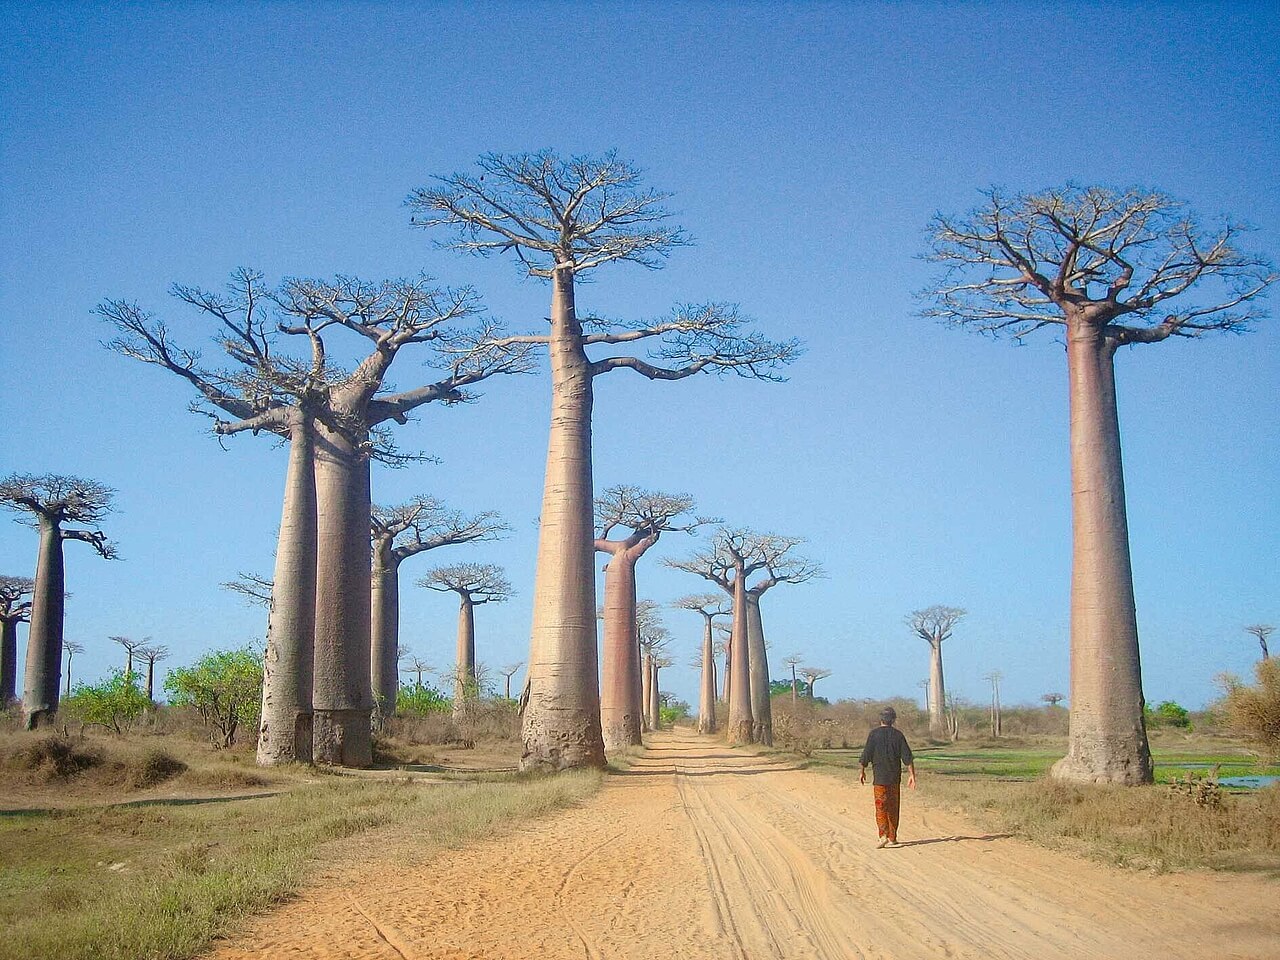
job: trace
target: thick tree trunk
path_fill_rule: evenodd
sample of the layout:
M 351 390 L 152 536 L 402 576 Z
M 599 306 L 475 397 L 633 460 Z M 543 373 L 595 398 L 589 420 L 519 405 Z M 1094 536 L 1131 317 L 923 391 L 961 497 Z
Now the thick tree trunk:
M 652 666 L 653 653 L 646 649 L 642 655 L 642 662 L 640 688 L 641 720 L 642 730 L 646 732 L 655 729 L 651 712 L 651 705 L 650 694 L 653 664 Z
M 732 636 L 731 645 L 731 676 L 732 684 L 727 723 L 728 740 L 732 744 L 743 744 L 752 742 L 754 728 L 749 673 L 750 663 L 749 650 L 747 597 L 744 572 L 739 568 L 734 579 Z
M 456 720 L 465 714 L 469 702 L 478 695 L 476 667 L 474 619 L 474 603 L 470 595 L 464 592 L 459 592 L 460 602 L 456 646 L 456 663 L 454 683 L 453 715 Z
M 767 653 L 760 609 L 760 597 L 748 592 L 747 597 L 749 660 L 749 671 L 754 741 L 772 747 L 772 720 Z
M 605 570 L 602 655 L 601 720 L 605 750 L 614 751 L 641 744 L 641 704 L 637 695 L 641 689 L 638 647 L 636 640 L 636 596 L 635 563 L 626 550 L 618 550 L 612 556 Z
M 59 525 L 45 515 L 38 515 L 39 535 L 39 549 L 31 605 L 23 693 L 23 710 L 26 729 L 31 730 L 51 722 L 58 705 L 64 627 L 65 577 L 62 533 Z
M 256 762 L 266 766 L 289 762 L 310 763 L 312 755 L 313 656 L 316 606 L 317 518 L 313 424 L 297 412 L 290 426 L 290 450 L 277 548 L 264 659 L 262 704 Z
M 399 686 L 399 656 L 398 643 L 399 609 L 398 572 L 400 561 L 394 556 L 389 541 L 377 543 L 372 553 L 371 590 L 371 686 L 374 694 L 376 707 L 381 718 L 389 718 L 394 714 Z
M 327 428 L 318 427 L 315 463 L 317 503 L 317 542 L 314 677 L 314 759 L 318 762 L 353 767 L 367 767 L 372 763 L 371 718 L 373 704 L 370 667 L 371 594 L 369 462 L 361 449 L 347 438 Z
M 930 736 L 935 739 L 948 739 L 949 730 L 946 714 L 941 642 L 930 641 L 931 657 L 930 662 L 929 705 L 929 728 Z
M 601 730 L 596 628 L 591 446 L 592 377 L 575 311 L 573 272 L 566 267 L 553 273 L 552 329 L 549 347 L 552 381 L 552 411 L 541 519 L 528 676 L 530 696 L 522 721 L 522 768 L 548 767 L 554 769 L 605 765 L 604 746 Z
M 17 619 L 4 619 L 0 624 L 0 710 L 4 709 L 11 702 L 16 699 L 17 693 L 16 683 L 17 669 Z
M 660 668 L 655 660 L 650 673 L 649 702 L 649 711 L 652 729 L 656 731 L 661 729 L 661 703 L 659 681 Z
M 704 614 L 705 624 L 702 648 L 701 672 L 701 684 L 699 705 L 698 732 L 704 734 L 714 734 L 717 728 L 715 707 L 716 699 L 716 663 L 714 651 L 712 618 Z
M 1054 777 L 1072 781 L 1140 784 L 1153 782 L 1153 768 L 1145 729 L 1138 638 L 1129 545 L 1113 361 L 1114 347 L 1097 327 L 1074 321 L 1068 328 L 1068 356 L 1072 482 L 1073 553 L 1071 599 L 1071 694 L 1068 755 L 1052 767 Z

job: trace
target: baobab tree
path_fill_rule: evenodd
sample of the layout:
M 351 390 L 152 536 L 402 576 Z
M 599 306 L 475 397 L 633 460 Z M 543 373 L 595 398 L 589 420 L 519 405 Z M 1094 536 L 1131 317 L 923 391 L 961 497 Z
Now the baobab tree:
M 1051 692 L 1042 695 L 1041 700 L 1050 708 L 1056 707 L 1066 698 L 1064 694 L 1057 692 Z
M 104 559 L 116 559 L 116 550 L 97 525 L 111 511 L 115 490 L 97 481 L 73 476 L 52 474 L 41 475 L 13 474 L 0 481 L 0 505 L 22 513 L 17 521 L 38 530 L 39 545 L 35 575 L 33 581 L 23 693 L 24 724 L 29 731 L 52 720 L 58 706 L 65 614 L 65 582 L 64 541 L 86 542 Z M 85 526 L 68 527 L 67 523 Z
M 931 653 L 928 698 L 930 735 L 938 740 L 947 736 L 946 699 L 943 673 L 942 644 L 951 637 L 956 624 L 968 613 L 964 609 L 942 605 L 933 606 L 912 612 L 905 621 L 914 634 L 929 644 Z
M 1261 659 L 1269 659 L 1268 638 L 1274 631 L 1274 626 L 1266 624 L 1254 624 L 1244 628 L 1245 632 L 1253 636 L 1258 640 L 1261 650 Z
M 661 707 L 664 699 L 659 686 L 659 675 L 661 670 L 671 666 L 674 662 L 672 658 L 664 653 L 654 651 L 652 655 L 651 685 L 649 692 L 649 710 L 652 720 L 651 724 L 653 731 L 661 730 Z
M 991 731 L 992 738 L 1000 738 L 1002 731 L 1002 726 L 1000 692 L 999 685 L 1004 676 L 1000 670 L 992 670 L 982 678 L 991 682 L 992 692 L 990 713 Z
M 145 645 L 146 641 L 134 639 L 126 636 L 118 635 L 108 638 L 113 642 L 123 648 L 126 653 L 125 673 L 127 677 L 132 678 L 134 674 L 134 655 Z
M 728 616 L 732 611 L 725 597 L 713 594 L 684 595 L 675 601 L 671 606 L 696 612 L 702 616 L 704 625 L 700 662 L 701 678 L 697 732 L 705 734 L 716 733 L 716 669 L 713 621 L 718 617 Z
M 798 698 L 798 690 L 797 667 L 803 662 L 803 657 L 798 654 L 793 654 L 783 659 L 783 664 L 788 667 L 790 672 L 791 694 L 791 700 L 793 709 L 797 704 Z
M 832 671 L 828 669 L 809 666 L 804 666 L 799 668 L 798 673 L 806 682 L 808 689 L 808 694 L 811 700 L 815 698 L 814 686 L 817 680 L 831 676 Z
M 640 686 L 640 666 L 636 635 L 636 564 L 666 531 L 691 531 L 706 520 L 678 521 L 695 507 L 690 496 L 649 491 L 625 484 L 606 489 L 595 501 L 596 532 L 594 550 L 610 555 L 605 568 L 601 685 L 601 721 L 605 750 L 612 751 L 641 744 L 641 704 L 635 695 Z M 615 531 L 623 534 L 615 538 Z
M 429 673 L 433 669 L 429 662 L 417 655 L 406 652 L 403 661 L 404 665 L 400 672 L 416 674 L 416 686 L 421 689 L 423 673 Z
M 641 653 L 641 688 L 639 695 L 642 713 L 641 719 L 644 730 L 656 730 L 658 717 L 653 707 L 657 694 L 656 677 L 654 662 L 670 639 L 670 634 L 661 618 L 660 605 L 653 600 L 641 599 L 636 604 L 636 643 Z
M 510 529 L 495 512 L 485 512 L 471 517 L 447 509 L 434 497 L 420 496 L 400 505 L 391 507 L 373 506 L 371 513 L 372 557 L 371 578 L 371 678 L 375 698 L 384 717 L 394 714 L 398 689 L 399 568 L 408 558 L 446 546 L 497 539 Z
M 153 700 L 155 664 L 168 658 L 171 652 L 165 645 L 148 643 L 135 648 L 135 652 L 146 665 L 145 695 L 149 701 Z
M 239 595 L 249 603 L 270 606 L 272 599 L 274 585 L 272 581 L 255 574 L 243 572 L 238 572 L 236 580 L 223 582 L 222 588 Z
M 715 629 L 717 634 L 717 639 L 715 645 L 715 652 L 717 656 L 723 658 L 724 665 L 720 675 L 723 678 L 720 691 L 720 700 L 727 705 L 730 693 L 730 670 L 731 664 L 730 659 L 731 655 L 730 646 L 732 631 L 731 625 L 723 624 L 718 624 Z
M 34 589 L 34 580 L 25 577 L 0 576 L 0 711 L 17 698 L 17 624 L 29 620 L 31 606 L 30 597 Z
M 981 207 L 963 219 L 938 215 L 931 224 L 932 258 L 947 269 L 930 293 L 936 304 L 926 314 L 992 334 L 1007 334 L 1019 340 L 1042 328 L 1059 329 L 1066 340 L 1072 481 L 1071 680 L 1070 732 L 1067 756 L 1053 766 L 1053 775 L 1066 780 L 1139 784 L 1153 781 L 1152 763 L 1146 734 L 1113 360 L 1120 347 L 1223 332 L 1242 332 L 1263 315 L 1258 298 L 1279 276 L 1269 262 L 1236 248 L 1243 228 L 1230 221 L 1203 228 L 1182 203 L 1157 192 L 1070 186 L 1041 193 L 1008 197 L 992 189 Z
M 504 699 L 511 700 L 511 682 L 512 678 L 524 665 L 522 661 L 502 666 L 498 672 L 504 677 L 505 683 Z
M 680 228 L 668 225 L 663 194 L 643 187 L 638 169 L 614 156 L 563 158 L 548 151 L 515 155 L 488 154 L 480 158 L 477 173 L 458 173 L 438 178 L 434 186 L 416 190 L 409 199 L 416 225 L 449 229 L 453 248 L 476 254 L 513 253 L 528 276 L 550 281 L 552 291 L 548 333 L 501 339 L 498 344 L 546 345 L 551 360 L 552 412 L 540 531 L 528 676 L 529 700 L 523 715 L 523 765 L 562 768 L 604 764 L 597 671 L 593 561 L 591 420 L 595 377 L 625 368 L 653 380 L 679 380 L 701 372 L 733 372 L 746 377 L 777 379 L 776 369 L 797 355 L 796 343 L 772 343 L 748 329 L 734 306 L 718 303 L 678 306 L 662 319 L 625 324 L 578 316 L 576 301 L 576 278 L 615 261 L 655 268 L 688 239 Z M 613 354 L 593 359 L 587 348 L 604 347 L 611 352 L 631 343 L 650 346 L 648 357 Z
M 459 613 L 456 661 L 454 679 L 454 716 L 462 715 L 469 700 L 477 697 L 478 685 L 475 649 L 474 607 L 492 602 L 505 602 L 515 593 L 501 567 L 492 564 L 462 563 L 433 568 L 418 582 L 419 586 L 442 592 L 453 592 L 459 597 Z
M 66 655 L 66 665 L 65 696 L 69 696 L 72 688 L 72 667 L 74 656 L 82 653 L 86 650 L 83 645 L 75 641 L 64 641 L 63 648 Z

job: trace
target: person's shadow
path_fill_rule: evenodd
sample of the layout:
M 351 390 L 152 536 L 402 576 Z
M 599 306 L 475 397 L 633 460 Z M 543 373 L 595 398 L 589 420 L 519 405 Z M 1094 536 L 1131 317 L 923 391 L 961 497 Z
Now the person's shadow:
M 959 835 L 903 841 L 897 843 L 898 848 L 930 844 L 956 842 L 967 842 L 971 841 L 988 842 L 1010 838 L 1014 835 L 1007 833 L 1001 834 L 991 834 L 979 836 L 963 836 Z

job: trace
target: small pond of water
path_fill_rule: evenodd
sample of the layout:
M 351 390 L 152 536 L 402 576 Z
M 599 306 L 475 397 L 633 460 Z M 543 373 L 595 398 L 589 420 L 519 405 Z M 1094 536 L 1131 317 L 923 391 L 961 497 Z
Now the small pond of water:
M 1280 776 L 1270 775 L 1256 775 L 1252 776 L 1236 776 L 1220 777 L 1218 781 L 1219 785 L 1224 787 L 1247 788 L 1255 789 L 1265 787 L 1280 782 Z

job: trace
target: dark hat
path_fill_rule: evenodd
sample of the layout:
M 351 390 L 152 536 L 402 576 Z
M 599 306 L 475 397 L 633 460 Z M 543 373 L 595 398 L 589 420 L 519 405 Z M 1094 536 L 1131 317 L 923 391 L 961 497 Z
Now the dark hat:
M 887 724 L 892 724 L 897 718 L 896 710 L 891 706 L 884 708 L 880 713 L 880 721 Z

